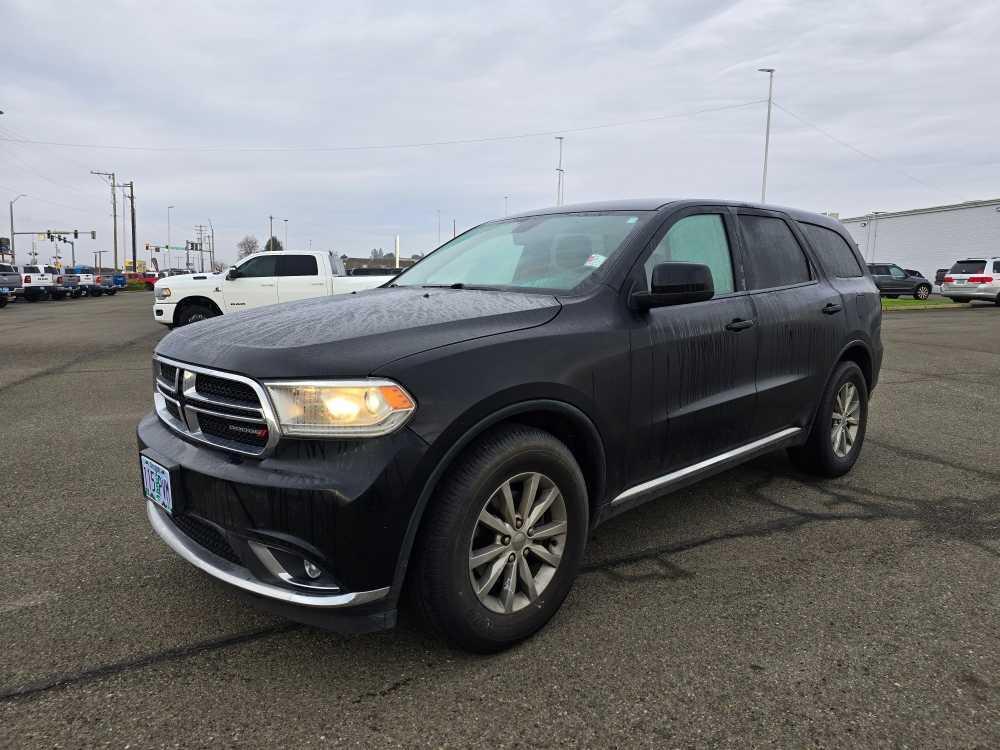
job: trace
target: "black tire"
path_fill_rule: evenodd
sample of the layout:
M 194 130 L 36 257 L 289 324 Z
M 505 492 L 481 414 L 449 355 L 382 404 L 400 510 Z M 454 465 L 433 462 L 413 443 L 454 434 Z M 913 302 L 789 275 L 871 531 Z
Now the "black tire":
M 915 290 L 913 295 L 915 299 L 922 300 L 928 299 L 931 293 L 931 287 L 926 284 L 919 284 Z
M 860 367 L 855 362 L 845 361 L 838 364 L 823 395 L 809 436 L 805 445 L 788 449 L 789 457 L 798 468 L 808 473 L 831 478 L 841 476 L 849 472 L 857 460 L 862 449 L 866 432 L 868 412 L 868 386 Z M 860 400 L 858 429 L 852 445 L 845 456 L 839 456 L 835 453 L 831 434 L 835 400 L 842 387 L 851 382 L 855 387 Z
M 88 297 L 100 297 L 104 290 L 92 288 L 88 290 Z
M 967 304 L 971 302 L 971 300 L 967 298 L 949 298 L 951 301 L 956 303 L 963 304 Z
M 887 298 L 891 299 L 895 299 L 899 298 L 900 295 L 896 294 L 889 294 L 887 295 L 883 295 Z
M 0 309 L 6 307 L 8 303 L 8 299 L 6 295 L 0 295 Z
M 994 303 L 996 306 L 1000 306 L 1000 296 L 999 294 L 995 300 L 994 299 Z
M 33 303 L 38 301 L 42 297 L 32 294 L 25 294 L 23 298 L 27 301 Z
M 183 306 L 179 312 L 176 319 L 176 324 L 180 326 L 188 325 L 199 321 L 217 316 L 219 314 L 215 310 L 204 304 L 198 303 L 190 303 Z
M 117 293 L 118 289 L 113 287 L 103 290 L 105 291 L 103 292 L 109 296 L 113 296 Z
M 514 424 L 491 430 L 465 450 L 439 484 L 422 521 L 414 551 L 414 563 L 408 578 L 408 595 L 416 610 L 430 629 L 458 647 L 478 653 L 491 653 L 503 650 L 534 634 L 553 617 L 572 587 L 584 553 L 589 527 L 589 509 L 586 485 L 581 470 L 569 449 L 551 434 L 532 427 Z M 553 481 L 563 498 L 567 527 L 562 554 L 550 580 L 531 603 L 510 613 L 494 612 L 478 599 L 470 575 L 470 555 L 480 513 L 502 484 L 524 472 L 538 472 Z M 512 549 L 518 541 L 507 536 Z M 504 552 L 497 559 L 500 563 L 507 559 Z M 523 543 L 525 530 L 518 535 Z

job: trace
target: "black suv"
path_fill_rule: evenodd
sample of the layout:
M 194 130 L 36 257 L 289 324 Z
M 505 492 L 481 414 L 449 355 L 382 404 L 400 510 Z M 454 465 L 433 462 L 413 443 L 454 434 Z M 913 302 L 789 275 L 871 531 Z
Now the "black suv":
M 156 532 L 184 559 L 267 607 L 308 623 L 354 632 L 392 626 L 403 590 L 432 628 L 460 646 L 477 651 L 499 650 L 535 632 L 557 611 L 579 570 L 589 531 L 612 516 L 767 452 L 787 448 L 796 466 L 823 477 L 850 471 L 864 444 L 869 395 L 877 382 L 882 356 L 879 295 L 844 227 L 823 215 L 730 202 L 639 200 L 560 207 L 481 224 L 444 245 L 379 289 L 268 307 L 176 329 L 160 342 L 153 357 L 155 410 L 137 426 L 147 515 Z
M 905 270 L 896 264 L 874 263 L 867 266 L 876 285 L 883 296 L 895 299 L 902 295 L 912 295 L 915 299 L 926 300 L 930 296 L 932 289 L 931 282 L 917 271 Z

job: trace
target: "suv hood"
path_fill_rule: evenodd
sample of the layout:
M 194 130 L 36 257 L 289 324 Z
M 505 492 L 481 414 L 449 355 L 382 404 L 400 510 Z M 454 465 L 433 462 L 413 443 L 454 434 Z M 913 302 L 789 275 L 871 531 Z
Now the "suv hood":
M 547 295 L 491 291 L 409 288 L 384 288 L 265 307 L 226 315 L 179 328 L 160 341 L 155 353 L 189 363 L 213 367 L 259 378 L 353 378 L 366 376 L 383 364 L 427 350 L 467 340 L 539 326 L 553 319 L 562 307 L 556 298 Z

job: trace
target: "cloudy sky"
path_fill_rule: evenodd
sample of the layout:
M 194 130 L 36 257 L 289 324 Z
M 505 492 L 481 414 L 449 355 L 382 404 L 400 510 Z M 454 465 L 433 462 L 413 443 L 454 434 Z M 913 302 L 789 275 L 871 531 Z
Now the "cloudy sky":
M 220 257 L 235 258 L 235 243 L 247 233 L 265 238 L 269 214 L 288 221 L 289 244 L 366 256 L 372 247 L 390 248 L 397 233 L 405 255 L 436 246 L 440 211 L 442 236 L 503 214 L 506 195 L 512 213 L 555 203 L 556 133 L 565 134 L 566 202 L 648 195 L 759 198 L 767 80 L 760 67 L 777 68 L 768 201 L 849 215 L 1000 196 L 1000 148 L 998 144 L 1000 3 L 735 1 L 731 2 L 409 3 L 406 10 L 372 3 L 128 2 L 84 3 L 6 0 L 0 6 L 4 42 L 0 104 L 0 194 L 4 201 L 26 192 L 16 205 L 17 229 L 97 228 L 98 242 L 80 241 L 77 254 L 111 246 L 110 189 L 89 170 L 112 171 L 136 184 L 139 244 L 166 241 L 167 206 L 172 204 L 172 244 L 192 238 L 194 225 L 214 223 Z

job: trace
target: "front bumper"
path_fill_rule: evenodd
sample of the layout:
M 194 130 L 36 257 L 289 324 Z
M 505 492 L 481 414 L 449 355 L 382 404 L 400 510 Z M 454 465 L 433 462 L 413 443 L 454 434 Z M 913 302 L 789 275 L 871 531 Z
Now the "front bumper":
M 174 315 L 176 308 L 176 303 L 171 303 L 155 301 L 153 308 L 153 316 L 155 321 L 167 325 L 172 325 L 174 321 Z
M 180 498 L 172 517 L 147 501 L 147 516 L 156 533 L 183 559 L 238 590 L 254 604 L 296 620 L 342 632 L 355 632 L 391 627 L 395 621 L 397 593 L 392 586 L 405 534 L 419 493 L 418 468 L 427 444 L 406 428 L 386 438 L 345 442 L 286 440 L 266 459 L 243 458 L 215 448 L 192 444 L 164 426 L 154 413 L 143 419 L 137 430 L 140 451 L 175 470 Z M 300 577 L 288 576 L 275 557 L 285 560 L 310 560 L 325 572 L 314 586 Z

